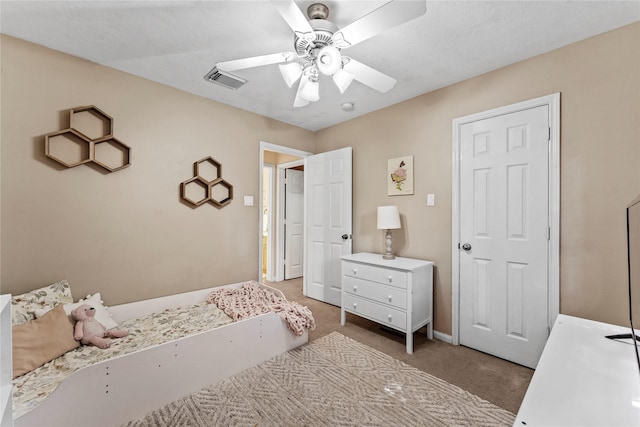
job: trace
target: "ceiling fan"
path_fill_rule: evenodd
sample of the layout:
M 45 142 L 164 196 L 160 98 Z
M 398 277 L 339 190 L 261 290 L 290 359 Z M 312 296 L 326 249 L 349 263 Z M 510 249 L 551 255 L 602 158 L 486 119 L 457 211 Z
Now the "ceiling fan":
M 269 0 L 294 32 L 294 51 L 276 53 L 216 63 L 213 69 L 205 76 L 205 80 L 234 89 L 241 87 L 247 80 L 230 72 L 234 71 L 279 63 L 280 70 L 287 85 L 291 88 L 299 80 L 293 107 L 302 107 L 319 99 L 319 79 L 321 75 L 331 76 L 341 94 L 348 88 L 352 81 L 356 80 L 382 93 L 388 92 L 395 84 L 396 80 L 350 57 L 342 55 L 341 51 L 379 34 L 389 29 L 422 15 L 426 12 L 426 1 L 391 1 L 341 29 L 328 20 L 329 10 L 327 6 L 321 3 L 314 3 L 307 8 L 308 20 L 293 0 Z

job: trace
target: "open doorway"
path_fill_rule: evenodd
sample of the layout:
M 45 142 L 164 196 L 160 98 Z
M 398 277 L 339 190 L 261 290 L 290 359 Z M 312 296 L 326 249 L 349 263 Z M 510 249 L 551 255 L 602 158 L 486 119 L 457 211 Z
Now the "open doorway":
M 311 153 L 287 147 L 261 142 L 260 149 L 260 197 L 258 204 L 263 212 L 259 216 L 259 280 L 276 281 L 285 280 L 286 236 L 286 226 L 285 222 L 286 202 L 285 177 L 287 169 L 303 169 L 304 158 L 313 154 Z

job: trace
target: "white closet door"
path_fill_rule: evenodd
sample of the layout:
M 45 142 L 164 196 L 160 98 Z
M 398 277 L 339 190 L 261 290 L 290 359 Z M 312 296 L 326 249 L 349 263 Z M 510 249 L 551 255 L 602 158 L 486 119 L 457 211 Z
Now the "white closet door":
M 460 168 L 460 342 L 459 343 L 535 369 L 548 335 L 548 290 L 549 189 L 548 178 L 549 156 L 549 133 L 548 106 L 541 106 L 465 124 L 461 127 Z

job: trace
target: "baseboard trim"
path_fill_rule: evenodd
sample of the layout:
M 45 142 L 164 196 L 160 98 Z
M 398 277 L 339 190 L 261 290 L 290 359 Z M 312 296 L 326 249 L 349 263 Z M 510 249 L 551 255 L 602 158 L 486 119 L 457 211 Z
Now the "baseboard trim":
M 452 336 L 435 330 L 433 332 L 433 338 L 440 340 L 449 344 L 452 344 L 453 341 Z M 407 335 L 404 333 L 389 327 L 385 325 L 381 325 L 379 329 L 385 332 L 403 337 Z
M 437 331 L 434 330 L 433 334 L 434 338 L 445 342 L 449 344 L 452 344 L 453 340 L 452 341 L 452 336 L 441 332 Z

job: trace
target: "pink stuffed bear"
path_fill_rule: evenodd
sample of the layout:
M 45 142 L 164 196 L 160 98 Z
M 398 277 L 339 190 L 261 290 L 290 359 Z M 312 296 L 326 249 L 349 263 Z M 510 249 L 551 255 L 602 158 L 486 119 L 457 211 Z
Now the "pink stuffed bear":
M 86 345 L 92 344 L 102 349 L 110 347 L 111 342 L 109 338 L 121 338 L 128 334 L 127 330 L 114 329 L 108 330 L 98 321 L 94 318 L 96 309 L 87 304 L 84 304 L 74 309 L 71 313 L 72 318 L 76 321 L 74 333 L 74 339 Z

